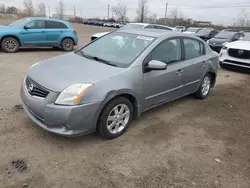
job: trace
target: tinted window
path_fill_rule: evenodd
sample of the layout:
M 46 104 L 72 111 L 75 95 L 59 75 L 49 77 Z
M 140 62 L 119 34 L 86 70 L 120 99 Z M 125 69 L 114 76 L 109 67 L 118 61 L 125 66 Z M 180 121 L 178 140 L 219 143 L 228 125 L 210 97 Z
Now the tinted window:
M 211 34 L 209 33 L 213 30 L 211 29 L 204 28 L 204 29 L 199 30 L 197 33 L 204 35 L 206 35 Z
M 184 43 L 185 55 L 185 59 L 191 59 L 201 56 L 201 55 L 203 52 L 200 45 L 200 42 L 196 40 L 190 39 L 184 39 Z
M 153 25 L 149 25 L 144 28 L 147 28 L 154 29 L 156 27 Z
M 152 51 L 151 55 L 151 59 L 154 60 L 163 61 L 161 62 L 169 63 L 182 60 L 181 59 L 181 44 L 180 39 L 170 39 L 172 40 L 167 40 L 161 43 Z
M 45 27 L 45 22 L 41 20 L 36 20 L 32 21 L 25 26 L 27 26 L 31 28 L 32 29 L 44 29 Z
M 229 39 L 233 38 L 233 37 L 235 34 L 235 32 L 225 31 L 223 31 L 219 33 L 215 36 L 215 38 L 224 39 Z
M 155 30 L 156 29 L 168 30 L 172 30 L 170 29 L 165 27 L 159 26 L 155 26 Z
M 68 27 L 66 25 L 60 22 L 52 21 L 46 21 L 46 28 L 61 29 L 65 29 Z

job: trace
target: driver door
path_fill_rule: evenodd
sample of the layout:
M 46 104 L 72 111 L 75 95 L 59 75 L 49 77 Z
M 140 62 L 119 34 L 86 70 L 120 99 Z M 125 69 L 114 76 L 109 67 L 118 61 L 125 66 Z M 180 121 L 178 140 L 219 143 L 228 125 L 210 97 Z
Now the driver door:
M 147 109 L 165 102 L 170 101 L 181 96 L 182 92 L 183 84 L 182 73 L 182 69 L 179 65 L 182 59 L 182 55 L 181 40 L 178 38 L 174 38 L 172 39 L 168 39 L 159 44 L 150 54 L 146 61 L 147 62 L 153 60 L 157 60 L 163 62 L 167 64 L 167 70 L 155 70 L 149 71 L 144 73 L 143 87 L 144 91 L 144 104 L 143 109 Z
M 20 34 L 21 38 L 22 41 L 24 45 L 36 45 L 34 46 L 40 45 L 44 45 L 46 44 L 45 27 L 45 21 L 41 20 L 34 20 L 26 24 L 26 30 L 24 27 Z

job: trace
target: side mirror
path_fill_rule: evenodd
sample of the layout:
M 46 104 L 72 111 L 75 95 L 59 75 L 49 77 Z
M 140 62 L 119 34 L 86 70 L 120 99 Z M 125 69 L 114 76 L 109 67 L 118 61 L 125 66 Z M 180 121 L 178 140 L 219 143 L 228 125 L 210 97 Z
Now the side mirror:
M 146 67 L 146 70 L 166 70 L 167 68 L 167 64 L 163 62 L 155 60 L 151 60 Z
M 26 29 L 31 29 L 31 27 L 29 26 L 24 26 L 24 29 L 28 30 Z
M 244 38 L 245 37 L 240 37 L 239 40 L 243 40 Z

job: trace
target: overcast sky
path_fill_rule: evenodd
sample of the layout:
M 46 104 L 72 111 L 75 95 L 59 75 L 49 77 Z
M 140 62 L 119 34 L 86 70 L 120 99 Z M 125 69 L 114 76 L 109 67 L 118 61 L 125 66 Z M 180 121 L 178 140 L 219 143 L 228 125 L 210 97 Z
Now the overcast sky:
M 159 17 L 164 17 L 165 5 L 167 1 L 169 5 L 168 8 L 168 16 L 172 10 L 178 8 L 182 13 L 185 17 L 190 18 L 201 21 L 212 21 L 213 23 L 226 25 L 231 24 L 236 20 L 240 13 L 244 8 L 247 13 L 250 8 L 250 0 L 211 0 L 207 1 L 195 0 L 147 0 L 149 1 L 148 5 L 150 13 L 155 13 Z M 108 7 L 109 3 L 111 8 L 113 6 L 120 0 L 64 0 L 65 5 L 67 10 L 67 14 L 73 14 L 74 6 L 76 7 L 76 13 L 78 16 L 89 17 L 107 17 Z M 123 0 L 128 7 L 128 16 L 132 21 L 136 15 L 136 9 L 138 4 L 138 0 Z M 51 14 L 55 13 L 56 5 L 57 0 L 33 0 L 33 4 L 36 5 L 43 1 L 51 10 Z M 0 3 L 3 3 L 8 6 L 15 6 L 21 9 L 23 0 L 0 0 Z M 112 15 L 112 11 L 110 11 L 110 18 Z M 234 7 L 227 7 L 232 6 Z

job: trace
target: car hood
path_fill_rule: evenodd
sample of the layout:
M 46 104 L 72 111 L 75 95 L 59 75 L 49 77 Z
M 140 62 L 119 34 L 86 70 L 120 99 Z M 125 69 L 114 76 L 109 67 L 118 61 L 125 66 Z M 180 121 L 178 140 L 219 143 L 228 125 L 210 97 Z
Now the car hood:
M 97 37 L 98 38 L 103 36 L 111 32 L 100 32 L 102 33 L 97 33 L 91 36 L 93 37 Z
M 231 48 L 237 49 L 248 50 L 250 51 L 250 41 L 236 41 L 231 43 L 230 43 L 226 45 L 226 47 Z
M 209 35 L 210 34 L 205 34 L 197 33 L 195 34 L 199 37 L 205 37 Z
M 213 38 L 209 40 L 209 43 L 212 44 L 220 44 L 218 45 L 225 43 L 226 42 L 230 42 L 230 39 L 225 39 L 217 38 Z
M 42 62 L 34 66 L 29 69 L 27 75 L 36 82 L 40 85 L 46 88 L 55 92 L 60 92 L 70 85 L 77 83 L 91 83 L 93 84 L 106 78 L 110 77 L 115 74 L 125 69 L 123 68 L 115 67 L 98 62 L 93 60 L 87 59 L 81 56 L 74 53 L 70 53 L 68 54 L 62 55 Z
M 182 33 L 190 34 L 194 34 L 196 32 L 186 31 Z

